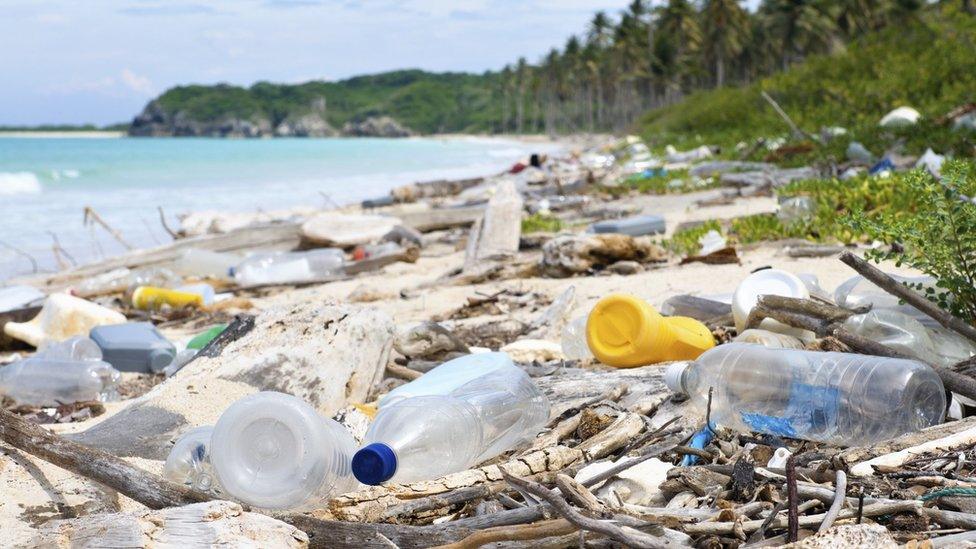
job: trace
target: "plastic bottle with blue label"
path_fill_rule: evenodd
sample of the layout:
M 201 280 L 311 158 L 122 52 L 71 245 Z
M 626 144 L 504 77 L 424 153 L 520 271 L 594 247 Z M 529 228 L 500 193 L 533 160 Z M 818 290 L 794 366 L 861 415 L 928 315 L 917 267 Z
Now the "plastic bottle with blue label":
M 759 432 L 777 436 L 823 442 L 843 446 L 870 444 L 942 423 L 946 407 L 946 393 L 940 378 L 931 368 L 917 361 L 855 354 L 769 348 L 755 344 L 731 343 L 716 347 L 704 353 L 694 362 L 672 364 L 666 369 L 665 382 L 671 390 L 688 396 L 703 414 L 707 403 L 709 387 L 713 388 L 711 418 L 714 424 L 743 432 Z
M 471 467 L 533 438 L 548 423 L 550 407 L 548 399 L 522 370 L 514 365 L 505 353 L 485 353 L 456 359 L 438 367 L 403 388 L 399 394 L 381 401 L 380 410 L 365 436 L 366 445 L 354 455 L 351 468 L 358 480 L 365 484 L 377 485 L 388 481 L 402 483 L 435 478 Z

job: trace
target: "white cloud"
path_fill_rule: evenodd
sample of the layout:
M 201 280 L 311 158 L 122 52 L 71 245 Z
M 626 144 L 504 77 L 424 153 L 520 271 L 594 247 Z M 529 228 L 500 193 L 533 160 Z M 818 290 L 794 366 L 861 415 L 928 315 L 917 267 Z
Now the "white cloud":
M 151 80 L 147 77 L 136 74 L 128 68 L 124 68 L 121 73 L 121 83 L 126 87 L 135 92 L 148 96 L 154 94 L 155 88 Z

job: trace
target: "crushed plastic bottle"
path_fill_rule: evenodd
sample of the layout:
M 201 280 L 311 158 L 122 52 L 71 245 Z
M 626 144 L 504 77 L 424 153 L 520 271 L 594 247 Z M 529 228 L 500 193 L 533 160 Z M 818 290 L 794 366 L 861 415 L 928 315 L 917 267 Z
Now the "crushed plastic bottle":
M 714 423 L 742 432 L 754 431 L 778 436 L 823 442 L 844 446 L 871 444 L 941 423 L 946 407 L 946 393 L 940 378 L 931 368 L 917 361 L 843 353 L 774 349 L 752 344 L 731 343 L 714 348 L 694 362 L 670 364 L 665 373 L 665 382 L 672 391 L 690 396 L 695 406 L 703 413 L 707 402 L 709 387 L 714 389 L 711 416 Z
M 23 405 L 42 406 L 57 406 L 64 404 L 87 401 L 107 401 L 117 398 L 117 387 L 122 375 L 108 363 L 96 358 L 77 359 L 66 355 L 76 352 L 73 347 L 62 346 L 52 349 L 50 355 L 40 353 L 0 368 L 0 393 Z M 78 354 L 88 356 L 90 352 L 88 348 Z
M 434 478 L 469 468 L 533 438 L 548 423 L 550 407 L 548 399 L 522 370 L 514 365 L 504 353 L 485 353 L 476 357 L 492 362 L 478 375 L 470 362 L 460 366 L 457 359 L 438 367 L 403 388 L 417 383 L 418 387 L 407 389 L 405 393 L 416 395 L 381 404 L 379 412 L 366 434 L 363 447 L 353 456 L 352 469 L 357 479 L 366 484 L 376 485 L 389 481 L 401 483 Z M 450 391 L 445 394 L 436 394 L 432 391 Z M 446 373 L 437 373 L 447 365 Z M 423 381 L 431 375 L 434 381 Z
M 222 414 L 214 427 L 210 445 L 211 462 L 219 484 L 230 496 L 255 507 L 267 509 L 292 509 L 322 501 L 332 496 L 354 490 L 357 484 L 350 469 L 350 460 L 356 448 L 355 440 L 338 422 L 321 416 L 309 405 L 297 397 L 277 392 L 261 392 L 236 401 Z
M 587 324 L 587 344 L 594 355 L 604 364 L 616 367 L 634 367 L 674 360 L 689 360 L 697 357 L 715 344 L 711 331 L 702 323 L 692 318 L 684 317 L 664 317 L 650 305 L 637 297 L 625 294 L 611 294 L 598 301 L 589 316 Z
M 263 254 L 248 258 L 234 269 L 234 276 L 239 285 L 246 286 L 263 284 L 303 282 L 342 273 L 345 263 L 345 256 L 341 249 L 326 248 L 306 251 Z
M 563 353 L 568 360 L 588 360 L 594 358 L 593 354 L 590 350 L 586 340 L 586 328 L 589 312 L 587 314 L 576 318 L 564 326 L 561 335 L 561 346 Z
M 877 309 L 864 314 L 854 315 L 845 320 L 844 325 L 854 333 L 928 363 L 948 367 L 971 356 L 974 347 L 958 335 L 943 333 L 927 328 L 913 317 L 892 309 Z
M 222 253 L 206 250 L 192 248 L 185 251 L 177 260 L 174 268 L 180 275 L 188 277 L 209 278 L 228 281 L 231 277 L 231 271 L 242 260 L 238 256 L 227 253 Z
M 75 336 L 86 336 L 93 327 L 103 325 L 120 324 L 126 322 L 126 317 L 120 313 L 89 301 L 66 294 L 56 293 L 49 296 L 36 317 L 25 323 L 6 322 L 3 330 L 7 335 L 37 347 L 41 347 L 49 342 L 60 341 Z
M 870 306 L 872 310 L 885 309 L 893 309 L 913 317 L 927 327 L 938 326 L 938 323 L 911 305 L 902 304 L 899 298 L 888 293 L 860 275 L 855 275 L 837 287 L 834 293 L 834 301 L 838 306 L 850 309 L 854 309 L 859 307 Z M 924 288 L 936 288 L 936 279 L 928 276 L 910 277 L 889 274 L 892 278 L 910 286 L 914 289 L 917 285 L 921 285 L 924 293 Z
M 727 247 L 727 240 L 717 230 L 710 230 L 698 239 L 700 247 L 699 256 L 706 256 L 723 249 Z
M 210 445 L 214 427 L 209 425 L 192 429 L 181 436 L 171 450 L 164 464 L 163 475 L 166 479 L 186 487 L 214 495 L 218 495 L 221 491 L 212 466 L 210 452 Z

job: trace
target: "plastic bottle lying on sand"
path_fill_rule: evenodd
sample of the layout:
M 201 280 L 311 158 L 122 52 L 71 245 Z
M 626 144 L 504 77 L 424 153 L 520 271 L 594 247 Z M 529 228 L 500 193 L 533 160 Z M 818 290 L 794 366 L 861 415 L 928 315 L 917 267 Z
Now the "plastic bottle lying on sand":
M 457 376 L 436 374 L 439 369 L 452 364 L 446 363 L 405 386 L 420 382 L 421 389 L 410 391 L 421 395 L 397 400 L 388 405 L 382 404 L 364 439 L 365 446 L 356 453 L 352 461 L 352 471 L 360 482 L 375 485 L 390 481 L 400 483 L 429 479 L 464 470 L 533 438 L 549 420 L 550 405 L 547 398 L 521 369 L 513 365 L 504 353 L 490 353 L 494 366 L 473 379 L 470 370 L 454 366 Z M 450 390 L 448 394 L 430 394 L 434 390 Z M 424 382 L 424 378 L 435 375 L 435 382 Z
M 198 308 L 204 306 L 204 299 L 201 294 L 150 286 L 139 286 L 134 289 L 131 298 L 132 305 L 136 308 L 144 310 L 157 310 L 166 306 L 178 309 L 186 307 Z
M 210 278 L 222 280 L 230 280 L 232 269 L 241 261 L 240 257 L 232 254 L 215 252 L 206 250 L 191 248 L 184 252 L 175 263 L 175 270 L 181 275 L 189 277 Z
M 876 309 L 864 314 L 854 315 L 845 320 L 844 325 L 856 334 L 887 346 L 928 363 L 947 367 L 971 356 L 973 346 L 957 334 L 948 334 L 927 328 L 913 317 L 893 309 Z
M 664 317 L 646 302 L 634 296 L 623 294 L 612 294 L 601 299 L 594 307 L 588 318 L 586 332 L 588 347 L 601 363 L 616 367 L 634 367 L 674 360 L 690 360 L 698 357 L 701 353 L 714 346 L 714 340 L 710 330 L 703 324 L 695 319 L 684 317 Z
M 101 349 L 94 340 L 88 337 L 80 336 L 75 336 L 62 341 L 46 343 L 39 348 L 36 356 L 43 356 L 50 359 L 81 360 L 102 360 L 104 357 Z
M 800 349 L 804 349 L 804 343 L 797 338 L 793 336 L 760 329 L 748 329 L 737 335 L 735 342 L 756 344 L 771 348 Z
M 437 395 L 447 395 L 462 386 L 481 377 L 500 371 L 511 368 L 517 369 L 510 357 L 505 353 L 498 352 L 469 354 L 448 361 L 432 369 L 417 379 L 394 389 L 382 397 L 379 401 L 379 407 L 384 408 L 411 397 Z
M 309 405 L 297 397 L 277 392 L 261 392 L 239 400 L 226 409 L 215 425 L 210 442 L 211 461 L 218 483 L 226 493 L 249 505 L 267 509 L 290 509 L 316 503 L 333 496 L 353 490 L 358 485 L 350 470 L 350 460 L 356 448 L 356 441 L 338 422 L 321 416 Z
M 211 462 L 210 453 L 210 445 L 214 427 L 208 425 L 193 429 L 184 434 L 178 439 L 167 458 L 164 466 L 163 475 L 167 480 L 210 494 L 218 494 L 221 490 L 217 483 Z
M 917 361 L 843 353 L 774 349 L 752 344 L 730 343 L 716 348 L 704 354 L 695 362 L 670 364 L 665 373 L 665 382 L 672 391 L 688 395 L 703 414 L 707 402 L 709 386 L 714 388 L 711 417 L 716 424 L 744 432 L 754 431 L 779 436 L 824 442 L 844 446 L 869 444 L 935 425 L 942 421 L 946 405 L 945 390 L 939 377 L 931 368 Z
M 126 268 L 116 269 L 94 277 L 89 278 L 74 288 L 77 293 L 83 296 L 95 295 L 108 293 L 121 292 L 136 286 L 154 286 L 165 287 L 180 284 L 183 280 L 177 275 L 168 269 L 157 267 L 133 271 Z
M 341 273 L 345 263 L 345 256 L 341 249 L 325 248 L 306 251 L 263 254 L 248 258 L 234 269 L 234 277 L 241 286 L 248 286 L 262 284 L 300 282 L 321 278 Z
M 47 357 L 42 353 L 13 363 L 0 368 L 0 393 L 23 405 L 44 406 L 58 406 L 62 404 L 87 401 L 105 401 L 114 399 L 121 374 L 109 364 L 96 358 L 74 359 L 63 355 L 58 351 Z

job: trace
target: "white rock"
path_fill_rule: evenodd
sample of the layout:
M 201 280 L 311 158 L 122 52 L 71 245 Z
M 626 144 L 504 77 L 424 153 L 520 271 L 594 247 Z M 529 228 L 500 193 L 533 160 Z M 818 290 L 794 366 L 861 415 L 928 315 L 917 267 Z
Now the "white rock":
M 903 106 L 895 109 L 884 116 L 879 123 L 880 127 L 895 128 L 911 126 L 916 124 L 921 116 L 919 112 L 912 107 Z
M 499 350 L 506 353 L 515 361 L 526 363 L 535 361 L 542 362 L 553 360 L 561 360 L 565 359 L 560 343 L 539 339 L 520 339 L 503 347 Z
M 26 546 L 35 548 L 112 547 L 147 547 L 185 549 L 198 547 L 285 548 L 306 548 L 309 542 L 307 534 L 288 524 L 263 514 L 243 511 L 240 505 L 225 501 L 211 501 L 186 506 L 134 513 L 101 514 L 74 519 L 54 521 L 44 526 Z
M 189 363 L 176 374 L 118 413 L 72 438 L 123 457 L 131 456 L 152 459 L 164 459 L 175 436 L 188 427 L 212 424 L 231 403 L 244 396 L 263 390 L 281 391 L 304 399 L 325 417 L 330 417 L 348 404 L 362 403 L 382 376 L 391 351 L 394 325 L 389 315 L 376 309 L 347 305 L 321 305 L 303 303 L 266 312 L 259 316 L 253 330 L 228 346 L 215 358 L 201 357 Z
M 45 300 L 41 310 L 36 317 L 27 322 L 21 323 L 7 322 L 3 331 L 9 336 L 38 347 L 49 341 L 59 341 L 80 335 L 87 336 L 90 330 L 97 326 L 126 323 L 126 317 L 120 313 L 89 301 L 66 294 L 53 294 Z
M 785 547 L 809 549 L 834 549 L 840 547 L 851 549 L 893 549 L 900 546 L 884 526 L 877 524 L 846 524 L 831 527 L 823 533 L 809 537 Z
M 343 214 L 328 212 L 311 218 L 304 222 L 301 227 L 302 238 L 313 244 L 347 248 L 378 241 L 395 227 L 403 223 L 400 219 L 388 216 L 370 215 Z

